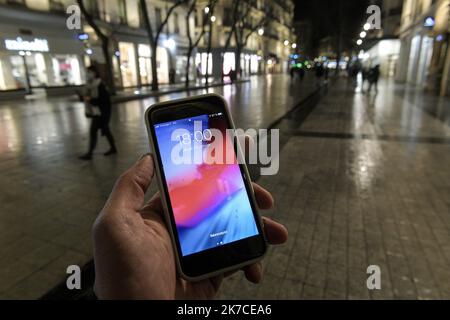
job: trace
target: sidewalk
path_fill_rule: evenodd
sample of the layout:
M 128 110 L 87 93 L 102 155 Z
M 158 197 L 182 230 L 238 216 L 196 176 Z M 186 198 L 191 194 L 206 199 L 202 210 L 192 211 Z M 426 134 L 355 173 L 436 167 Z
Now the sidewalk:
M 387 82 L 380 84 L 380 92 L 376 97 L 352 93 L 344 80 L 337 83 L 303 123 L 297 123 L 296 113 L 279 125 L 290 136 L 281 152 L 280 171 L 277 176 L 262 177 L 258 182 L 273 193 L 277 207 L 266 214 L 288 226 L 290 236 L 287 245 L 271 248 L 263 264 L 265 275 L 263 282 L 258 285 L 249 284 L 241 274 L 236 274 L 225 281 L 220 293 L 219 299 L 450 299 L 450 201 L 448 195 L 450 188 L 450 153 L 448 148 L 450 131 L 447 121 L 428 112 L 427 97 Z M 368 265 L 378 265 L 381 269 L 381 290 L 368 290 L 366 286 Z
M 188 87 L 186 88 L 184 83 L 168 84 L 159 84 L 159 91 L 152 91 L 150 86 L 146 86 L 138 88 L 128 88 L 117 92 L 116 96 L 112 98 L 113 103 L 125 102 L 129 101 L 142 99 L 150 97 L 157 97 L 169 94 L 187 91 L 193 91 L 210 88 L 225 86 L 233 84 L 230 80 L 226 80 L 223 82 L 218 79 L 211 79 L 207 87 L 205 83 L 203 78 L 201 82 L 195 81 L 191 81 Z M 234 84 L 235 84 L 239 84 L 249 82 L 251 78 L 246 78 L 244 79 L 235 81 Z

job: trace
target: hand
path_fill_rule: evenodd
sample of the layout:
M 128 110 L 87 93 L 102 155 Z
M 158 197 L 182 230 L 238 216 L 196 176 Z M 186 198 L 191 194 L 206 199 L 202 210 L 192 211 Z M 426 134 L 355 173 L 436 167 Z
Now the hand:
M 154 172 L 154 165 L 151 155 L 146 155 L 120 177 L 115 186 L 105 206 L 99 215 L 94 225 L 94 256 L 96 277 L 94 290 L 100 299 L 209 299 L 215 296 L 224 277 L 230 274 L 223 275 L 197 282 L 188 282 L 182 279 L 177 275 L 176 264 L 171 239 L 163 218 L 163 207 L 158 193 L 144 206 L 144 195 L 151 182 Z M 265 217 L 263 223 L 269 243 L 274 244 L 284 243 L 287 239 L 287 231 L 285 227 Z M 255 196 L 261 209 L 270 209 L 273 205 L 273 199 L 269 192 L 254 183 Z M 260 263 L 248 266 L 243 269 L 248 280 L 257 284 L 262 279 L 262 269 Z

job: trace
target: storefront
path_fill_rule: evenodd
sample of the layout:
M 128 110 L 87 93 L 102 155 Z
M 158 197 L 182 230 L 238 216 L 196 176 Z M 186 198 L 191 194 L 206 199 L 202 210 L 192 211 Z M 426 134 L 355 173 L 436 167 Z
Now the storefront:
M 386 40 L 381 40 L 366 52 L 361 52 L 359 57 L 362 63 L 365 68 L 371 68 L 376 65 L 380 65 L 380 71 L 382 76 L 387 77 L 393 77 L 396 73 L 397 68 L 398 70 L 398 64 L 400 52 L 400 39 L 388 39 Z
M 137 67 L 136 62 L 136 58 L 135 45 L 130 42 L 119 42 L 120 64 L 121 78 L 123 87 L 133 87 L 138 85 Z
M 261 57 L 255 54 L 241 53 L 241 60 L 240 64 L 242 71 L 243 76 L 247 76 L 260 73 L 260 66 Z M 224 54 L 223 71 L 224 74 L 228 74 L 230 71 L 235 69 L 235 52 L 227 52 Z
M 197 73 L 198 75 L 199 73 L 203 76 L 206 75 L 206 71 L 208 67 L 208 74 L 212 76 L 213 66 L 213 57 L 212 53 L 207 54 L 206 52 L 201 52 L 203 53 L 197 53 L 195 58 L 195 62 Z
M 124 88 L 131 87 L 135 87 L 141 85 L 150 85 L 152 81 L 151 52 L 151 47 L 147 44 L 138 44 L 131 42 L 118 42 L 118 48 L 120 65 L 120 69 L 122 85 Z M 161 85 L 169 82 L 169 56 L 166 48 L 158 47 L 157 52 L 157 65 L 158 81 Z
M 41 38 L 25 36 L 4 36 L 1 40 L 2 44 L 0 55 L 0 90 L 29 89 L 37 87 L 51 87 L 77 85 L 81 85 L 84 79 L 83 64 L 80 54 L 65 52 L 58 47 L 58 41 L 45 38 Z

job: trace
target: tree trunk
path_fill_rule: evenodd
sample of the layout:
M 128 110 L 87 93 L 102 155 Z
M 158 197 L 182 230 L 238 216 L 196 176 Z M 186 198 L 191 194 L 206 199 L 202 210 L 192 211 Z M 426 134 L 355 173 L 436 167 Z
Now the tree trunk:
M 105 81 L 107 86 L 109 89 L 111 95 L 115 95 L 116 93 L 114 81 L 111 57 L 109 53 L 109 40 L 108 36 L 103 33 L 98 26 L 95 21 L 93 17 L 87 10 L 84 4 L 83 0 L 77 0 L 78 5 L 88 24 L 94 31 L 101 42 L 101 46 L 105 61 L 106 69 Z
M 241 59 L 242 49 L 238 44 L 236 47 L 235 65 L 235 70 L 236 74 L 240 77 L 241 71 L 240 73 L 241 65 Z
M 140 0 L 140 5 L 142 12 L 144 23 L 147 33 L 151 50 L 151 57 L 152 79 L 152 86 L 151 84 L 152 91 L 158 91 L 157 65 L 156 54 L 157 47 L 158 37 L 154 38 L 152 27 L 150 23 L 146 2 L 146 0 Z
M 213 24 L 211 20 L 209 22 L 209 33 L 208 37 L 207 54 L 206 73 L 206 86 L 208 86 L 209 82 L 209 65 L 210 61 L 209 57 L 211 52 L 212 40 L 212 34 Z M 211 13 L 212 15 L 212 10 Z
M 151 85 L 152 91 L 156 91 L 159 89 L 158 82 L 157 63 L 157 47 L 156 43 L 151 43 L 151 57 L 152 77 L 152 87 Z
M 221 55 L 221 74 L 222 72 L 221 82 L 224 83 L 224 76 L 223 71 L 225 59 L 225 55 L 229 48 L 231 40 L 231 38 L 234 32 L 234 28 L 232 28 L 226 42 Z
M 342 0 L 339 0 L 338 5 L 339 6 L 338 11 L 339 9 L 338 16 L 338 25 L 337 46 L 337 54 L 336 61 L 337 63 L 335 71 L 335 75 L 338 76 L 340 70 L 339 65 L 342 55 L 342 45 L 343 39 L 342 41 L 343 33 L 343 4 Z
M 185 87 L 188 88 L 189 86 L 189 79 L 190 65 L 190 61 L 193 49 L 189 47 L 187 57 L 186 72 L 185 83 Z
M 109 40 L 107 37 L 106 39 L 102 41 L 102 45 L 101 46 L 103 54 L 105 59 L 106 69 L 107 71 L 105 76 L 106 78 L 105 80 L 106 84 L 109 89 L 111 95 L 116 95 L 114 81 L 114 76 L 111 58 L 109 52 Z

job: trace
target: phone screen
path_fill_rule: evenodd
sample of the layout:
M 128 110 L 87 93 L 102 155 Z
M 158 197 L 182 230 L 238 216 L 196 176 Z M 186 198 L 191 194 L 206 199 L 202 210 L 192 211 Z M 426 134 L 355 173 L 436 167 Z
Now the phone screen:
M 186 256 L 244 239 L 255 236 L 259 234 L 254 214 L 244 180 L 244 175 L 237 160 L 235 151 L 233 138 L 227 135 L 228 123 L 226 114 L 217 111 L 217 113 L 205 114 L 154 124 L 154 129 L 161 160 L 163 173 L 166 183 L 181 249 L 182 255 Z M 224 140 L 220 141 L 220 132 Z

